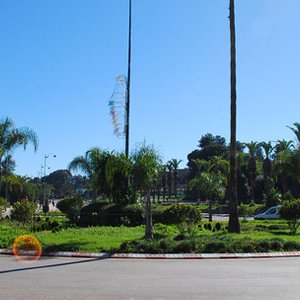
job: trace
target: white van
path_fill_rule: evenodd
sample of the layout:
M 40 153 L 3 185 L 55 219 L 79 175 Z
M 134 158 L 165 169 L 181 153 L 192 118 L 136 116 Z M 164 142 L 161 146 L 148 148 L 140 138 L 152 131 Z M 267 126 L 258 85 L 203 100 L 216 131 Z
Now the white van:
M 271 207 L 266 211 L 263 213 L 258 214 L 254 216 L 254 219 L 259 220 L 266 220 L 279 219 L 281 218 L 279 212 L 280 206 L 274 206 L 272 207 Z

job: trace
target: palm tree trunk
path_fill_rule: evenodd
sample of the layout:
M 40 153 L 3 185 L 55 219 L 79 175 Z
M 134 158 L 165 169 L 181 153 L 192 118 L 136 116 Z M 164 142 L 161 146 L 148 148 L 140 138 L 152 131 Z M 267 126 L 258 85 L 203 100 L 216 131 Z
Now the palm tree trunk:
M 174 191 L 175 199 L 177 199 L 177 171 L 175 168 L 174 173 Z
M 212 222 L 212 200 L 210 195 L 209 200 L 209 222 Z
M 235 35 L 235 19 L 234 0 L 230 0 L 230 8 L 229 6 L 230 14 L 229 18 L 230 20 L 230 37 L 231 59 L 231 114 L 230 119 L 231 123 L 230 130 L 231 135 L 230 140 L 230 171 L 229 194 L 229 205 L 230 210 L 228 230 L 230 232 L 240 233 L 240 227 L 238 215 L 238 210 L 237 187 L 237 170 L 236 147 L 236 100 L 237 96 L 236 89 L 236 58 Z
M 251 200 L 250 204 L 253 205 L 255 204 L 255 173 L 253 176 L 251 173 Z
M 148 190 L 146 194 L 146 208 L 145 215 L 146 221 L 145 234 L 145 238 L 148 239 L 152 239 L 153 237 L 153 231 L 152 216 L 151 203 L 150 194 L 150 190 Z

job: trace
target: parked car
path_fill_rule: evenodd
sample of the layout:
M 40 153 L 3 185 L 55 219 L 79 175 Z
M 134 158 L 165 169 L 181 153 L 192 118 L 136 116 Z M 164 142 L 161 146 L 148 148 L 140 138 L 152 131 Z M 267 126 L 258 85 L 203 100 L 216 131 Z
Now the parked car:
M 281 206 L 274 206 L 272 207 L 271 207 L 264 212 L 256 215 L 255 214 L 254 219 L 259 220 L 265 220 L 280 219 L 281 217 L 279 213 L 280 207 Z

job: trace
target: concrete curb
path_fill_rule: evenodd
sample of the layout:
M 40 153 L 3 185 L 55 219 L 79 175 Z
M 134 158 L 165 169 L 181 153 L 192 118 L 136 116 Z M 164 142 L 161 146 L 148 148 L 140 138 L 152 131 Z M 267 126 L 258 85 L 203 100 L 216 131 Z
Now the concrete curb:
M 55 252 L 43 252 L 41 256 L 56 257 L 67 257 L 90 258 L 95 258 L 104 259 L 108 258 L 115 259 L 228 259 L 263 258 L 271 258 L 294 257 L 300 257 L 300 251 L 288 252 L 281 252 L 259 253 L 215 253 L 211 254 L 209 253 L 195 254 L 191 253 L 173 254 L 153 254 L 131 253 L 107 253 L 85 252 L 78 252 L 59 251 Z M 13 251 L 9 249 L 0 249 L 0 254 L 7 255 L 14 255 Z

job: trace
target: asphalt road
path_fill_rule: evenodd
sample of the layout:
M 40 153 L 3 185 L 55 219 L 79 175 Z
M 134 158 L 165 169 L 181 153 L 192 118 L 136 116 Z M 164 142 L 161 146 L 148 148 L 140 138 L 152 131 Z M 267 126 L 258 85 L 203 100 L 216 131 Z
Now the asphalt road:
M 186 299 L 212 299 L 216 300 L 251 299 L 276 299 L 299 299 L 300 291 L 300 258 L 292 258 L 261 259 L 195 260 L 160 260 L 102 259 L 44 258 L 34 263 L 24 263 L 16 261 L 14 257 L 1 255 L 0 260 L 0 299 L 40 299 L 44 300 L 69 299 Z

